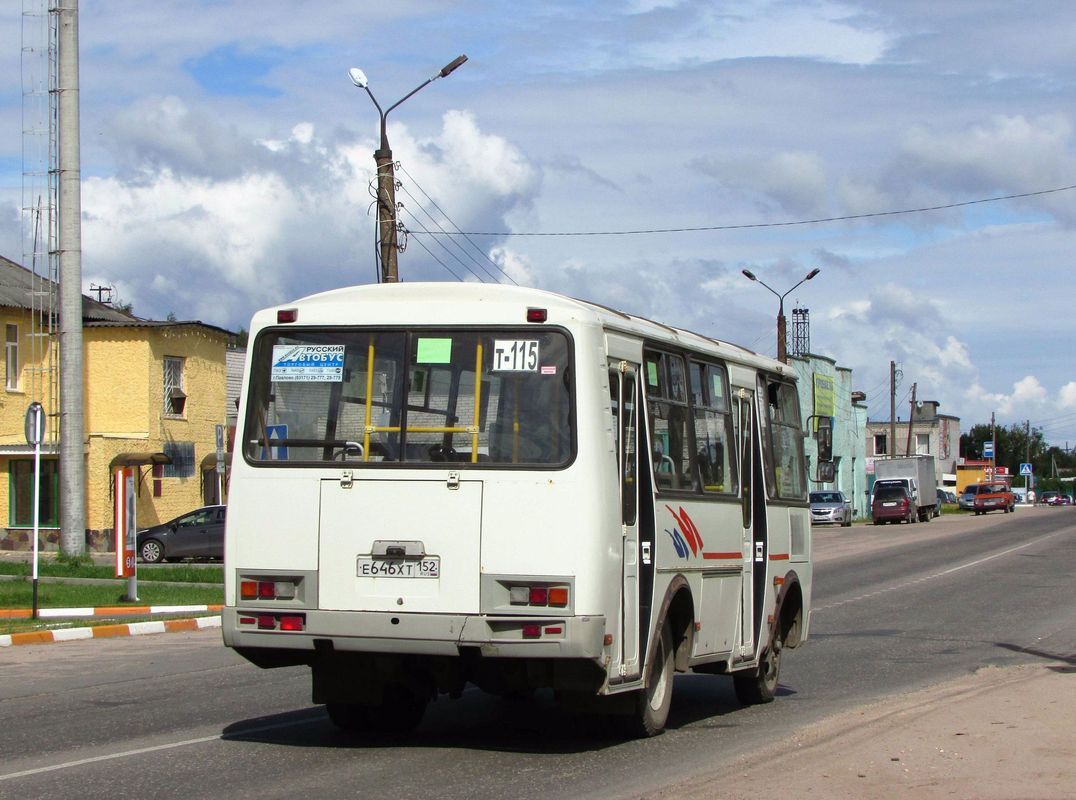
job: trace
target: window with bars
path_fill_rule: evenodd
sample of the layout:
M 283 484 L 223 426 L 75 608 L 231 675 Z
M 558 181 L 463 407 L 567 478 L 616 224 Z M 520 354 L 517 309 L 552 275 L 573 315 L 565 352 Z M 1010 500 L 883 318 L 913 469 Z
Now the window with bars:
M 193 442 L 180 442 L 173 441 L 164 443 L 163 452 L 171 458 L 171 463 L 163 466 L 163 478 L 185 478 L 192 477 L 195 473 L 195 447 Z
M 180 417 L 184 416 L 186 396 L 184 389 L 184 358 L 166 356 L 163 361 L 164 397 L 164 405 L 163 412 L 165 416 Z

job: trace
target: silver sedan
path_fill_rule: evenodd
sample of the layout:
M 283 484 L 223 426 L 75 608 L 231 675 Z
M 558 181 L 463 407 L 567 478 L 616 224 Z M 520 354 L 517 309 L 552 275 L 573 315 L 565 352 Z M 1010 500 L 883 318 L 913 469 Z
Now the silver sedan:
M 852 523 L 852 508 L 841 491 L 815 491 L 810 493 L 810 509 L 812 525 L 837 524 L 848 528 Z

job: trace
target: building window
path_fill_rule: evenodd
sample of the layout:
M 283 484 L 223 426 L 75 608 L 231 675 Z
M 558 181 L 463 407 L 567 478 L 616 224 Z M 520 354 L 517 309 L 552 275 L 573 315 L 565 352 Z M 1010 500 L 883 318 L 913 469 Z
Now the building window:
M 163 466 L 163 478 L 185 478 L 192 477 L 195 473 L 195 448 L 193 442 L 164 442 L 163 452 L 171 458 L 171 463 Z
M 11 390 L 17 390 L 19 377 L 19 335 L 18 326 L 13 324 L 6 324 L 6 389 Z
M 923 455 L 930 454 L 930 438 L 929 434 L 916 434 L 916 454 Z
M 33 527 L 34 463 L 33 459 L 20 459 L 9 461 L 9 526 L 14 527 Z M 40 461 L 41 473 L 39 487 L 39 526 L 44 527 L 59 527 L 58 482 L 58 462 L 52 458 Z
M 164 416 L 180 417 L 184 415 L 186 396 L 184 389 L 184 359 L 176 357 L 169 357 L 165 356 L 163 361 L 164 391 Z
M 884 434 L 876 434 L 874 437 L 874 455 L 887 455 L 887 436 Z

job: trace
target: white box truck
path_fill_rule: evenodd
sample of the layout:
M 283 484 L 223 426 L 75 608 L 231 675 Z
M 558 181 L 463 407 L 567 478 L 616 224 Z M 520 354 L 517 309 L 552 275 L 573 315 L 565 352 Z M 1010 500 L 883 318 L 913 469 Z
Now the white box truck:
M 875 480 L 873 491 L 884 485 L 901 485 L 908 489 L 918 513 L 918 519 L 925 522 L 936 516 L 939 510 L 937 504 L 937 482 L 934 455 L 915 455 L 875 459 Z

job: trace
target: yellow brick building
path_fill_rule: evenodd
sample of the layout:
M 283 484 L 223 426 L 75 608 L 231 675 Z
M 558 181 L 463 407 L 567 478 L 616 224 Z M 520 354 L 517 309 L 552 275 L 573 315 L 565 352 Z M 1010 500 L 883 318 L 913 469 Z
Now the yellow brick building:
M 112 550 L 112 477 L 116 467 L 130 465 L 139 470 L 138 525 L 146 528 L 207 503 L 220 501 L 215 466 L 216 426 L 226 424 L 225 352 L 231 334 L 223 329 L 196 321 L 164 322 L 139 319 L 83 297 L 84 405 L 87 547 L 93 550 Z M 6 335 L 2 372 L 6 382 L 0 392 L 0 549 L 31 549 L 33 450 L 26 444 L 23 421 L 29 402 L 36 400 L 44 405 L 49 425 L 42 451 L 40 510 L 41 548 L 56 550 L 59 538 L 58 439 L 55 390 L 50 388 L 50 367 L 56 352 L 39 333 L 42 323 L 35 325 L 30 272 L 0 257 L 0 328 Z

